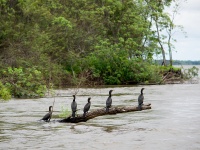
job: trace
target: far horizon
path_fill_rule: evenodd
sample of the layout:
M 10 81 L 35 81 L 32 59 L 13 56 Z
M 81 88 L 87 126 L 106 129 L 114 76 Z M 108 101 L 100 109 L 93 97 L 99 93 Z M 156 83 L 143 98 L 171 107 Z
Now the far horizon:
M 180 60 L 174 59 L 171 61 L 190 61 L 195 62 L 196 61 L 200 61 L 200 60 Z M 156 60 L 163 60 L 161 59 L 153 59 Z M 166 59 L 166 61 L 169 61 L 169 59 Z
M 200 61 L 200 59 L 196 60 L 197 59 L 173 59 L 176 58 L 172 56 L 172 60 L 175 61 Z M 158 55 L 160 56 L 153 56 L 154 60 L 162 60 L 162 55 Z M 168 58 L 170 57 L 167 55 L 165 56 L 167 61 L 168 60 L 170 60 Z
M 200 65 L 200 60 L 196 61 L 192 60 L 173 60 L 172 64 L 175 65 Z M 156 59 L 158 60 L 154 59 L 156 63 L 161 65 L 163 60 L 161 59 Z M 169 65 L 170 64 L 169 60 L 166 60 L 166 64 Z

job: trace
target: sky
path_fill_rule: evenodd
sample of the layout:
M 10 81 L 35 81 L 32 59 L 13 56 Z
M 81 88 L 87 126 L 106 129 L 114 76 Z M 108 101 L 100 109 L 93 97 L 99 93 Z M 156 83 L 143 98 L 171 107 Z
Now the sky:
M 174 38 L 178 41 L 174 43 L 173 43 L 175 47 L 173 53 L 173 60 L 200 60 L 200 0 L 187 0 L 185 3 L 183 0 L 180 6 L 179 13 L 176 17 L 175 20 L 175 24 L 184 26 L 183 27 L 185 33 L 186 32 L 187 39 L 185 36 L 181 31 L 177 32 L 174 34 Z M 166 56 L 168 60 L 168 58 L 170 57 Z

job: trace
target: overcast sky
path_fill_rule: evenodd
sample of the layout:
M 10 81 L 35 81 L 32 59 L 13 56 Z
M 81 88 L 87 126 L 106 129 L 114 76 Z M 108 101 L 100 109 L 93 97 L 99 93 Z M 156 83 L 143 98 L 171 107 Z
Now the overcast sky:
M 184 28 L 185 33 L 186 31 L 187 38 L 185 38 L 184 34 L 181 34 L 181 32 L 176 33 L 174 36 L 177 41 L 178 42 L 174 43 L 175 47 L 175 51 L 173 51 L 173 60 L 200 60 L 200 0 L 187 0 L 187 2 L 182 2 L 181 7 L 179 11 L 179 15 L 176 16 L 176 24 L 182 25 Z M 168 55 L 167 58 L 168 60 Z

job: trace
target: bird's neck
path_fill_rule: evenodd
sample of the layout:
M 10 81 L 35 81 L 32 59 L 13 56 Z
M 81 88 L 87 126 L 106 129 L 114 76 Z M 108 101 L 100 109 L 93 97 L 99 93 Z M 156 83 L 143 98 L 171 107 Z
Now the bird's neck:
M 143 95 L 143 90 L 141 90 L 141 94 Z

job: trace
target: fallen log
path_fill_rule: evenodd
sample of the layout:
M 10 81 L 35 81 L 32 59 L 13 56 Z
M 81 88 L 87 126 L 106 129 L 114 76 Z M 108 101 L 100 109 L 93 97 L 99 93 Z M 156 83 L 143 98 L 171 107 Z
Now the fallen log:
M 76 115 L 76 116 L 77 117 L 73 118 L 70 116 L 64 119 L 60 120 L 58 120 L 58 122 L 63 123 L 72 123 L 85 122 L 90 119 L 100 116 L 107 115 L 111 115 L 119 113 L 123 113 L 127 112 L 138 111 L 149 109 L 151 109 L 151 104 L 144 104 L 139 110 L 138 106 L 112 106 L 109 110 L 109 112 L 106 112 L 106 108 L 104 108 L 93 110 L 87 113 L 85 117 L 83 117 L 83 114 Z

